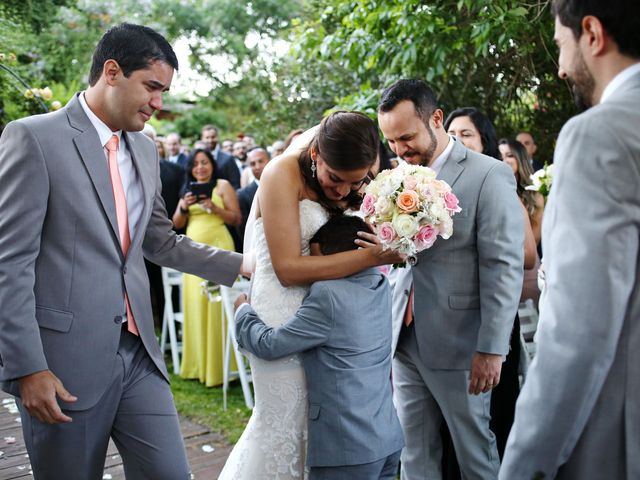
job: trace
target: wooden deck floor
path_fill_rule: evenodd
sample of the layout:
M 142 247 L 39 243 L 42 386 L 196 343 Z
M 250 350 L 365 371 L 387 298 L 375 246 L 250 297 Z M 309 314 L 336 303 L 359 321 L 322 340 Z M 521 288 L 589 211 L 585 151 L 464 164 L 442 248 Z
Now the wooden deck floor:
M 33 478 L 23 438 L 19 415 L 12 396 L 0 391 L 0 480 Z M 181 426 L 192 471 L 194 480 L 209 480 L 216 479 L 222 468 L 230 452 L 231 448 L 219 434 L 211 432 L 206 428 L 181 418 Z M 125 478 L 120 457 L 112 441 L 107 454 L 103 479 L 120 480 Z

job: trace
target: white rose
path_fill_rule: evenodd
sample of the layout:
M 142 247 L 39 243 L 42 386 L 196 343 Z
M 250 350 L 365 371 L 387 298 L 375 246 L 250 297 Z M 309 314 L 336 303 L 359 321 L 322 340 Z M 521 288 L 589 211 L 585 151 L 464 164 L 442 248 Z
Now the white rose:
M 444 239 L 446 239 L 450 238 L 453 233 L 453 221 L 451 217 L 447 216 L 439 226 L 440 232 L 439 231 L 440 236 Z
M 388 197 L 379 197 L 375 204 L 375 210 L 378 215 L 382 217 L 385 217 L 393 213 L 393 202 L 389 201 Z
M 399 214 L 393 219 L 392 223 L 394 228 L 399 236 L 406 237 L 412 237 L 418 232 L 419 226 L 418 222 L 413 216 L 406 214 Z

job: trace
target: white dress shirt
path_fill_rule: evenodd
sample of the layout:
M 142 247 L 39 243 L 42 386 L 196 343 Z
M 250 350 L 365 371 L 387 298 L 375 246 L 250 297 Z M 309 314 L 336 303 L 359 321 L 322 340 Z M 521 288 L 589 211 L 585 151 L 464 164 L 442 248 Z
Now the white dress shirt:
M 617 74 L 609 83 L 604 90 L 601 96 L 600 103 L 604 102 L 623 84 L 628 80 L 635 75 L 640 73 L 640 61 L 628 67 L 622 71 Z
M 125 194 L 127 207 L 129 228 L 131 241 L 134 237 L 141 217 L 144 204 L 143 189 L 136 169 L 134 165 L 128 148 L 126 144 L 123 140 L 122 131 L 113 131 L 90 110 L 83 92 L 79 95 L 79 100 L 81 105 L 99 136 L 100 142 L 103 147 L 105 159 L 105 166 L 108 166 L 108 153 L 105 147 L 106 144 L 113 135 L 117 135 L 119 140 L 119 147 L 117 153 L 117 162 Z

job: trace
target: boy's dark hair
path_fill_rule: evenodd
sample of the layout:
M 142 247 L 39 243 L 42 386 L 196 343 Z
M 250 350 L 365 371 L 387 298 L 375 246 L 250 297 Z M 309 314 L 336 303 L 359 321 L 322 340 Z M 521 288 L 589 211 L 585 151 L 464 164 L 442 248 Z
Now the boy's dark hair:
M 396 105 L 403 101 L 408 100 L 412 102 L 418 115 L 427 126 L 431 116 L 438 107 L 436 97 L 433 91 L 424 81 L 415 79 L 403 79 L 398 81 L 383 91 L 378 107 L 378 112 L 386 113 L 394 109 Z
M 621 54 L 640 59 L 640 35 L 638 35 L 638 20 L 640 16 L 640 1 L 636 0 L 554 0 L 552 7 L 552 13 L 559 18 L 561 24 L 571 29 L 576 39 L 582 35 L 582 18 L 590 15 L 598 18 L 607 32 L 613 39 L 617 45 Z
M 104 64 L 108 59 L 116 60 L 126 77 L 129 77 L 132 72 L 145 69 L 154 61 L 161 61 L 178 70 L 178 61 L 172 48 L 164 37 L 150 28 L 145 26 L 125 23 L 110 28 L 100 40 L 94 52 L 89 75 L 89 86 L 94 86 L 102 74 Z
M 335 215 L 321 227 L 311 239 L 309 243 L 318 243 L 320 246 L 320 250 L 323 255 L 328 255 L 353 250 L 358 248 L 354 241 L 359 238 L 357 234 L 358 231 L 370 231 L 369 227 L 360 217 L 343 215 Z

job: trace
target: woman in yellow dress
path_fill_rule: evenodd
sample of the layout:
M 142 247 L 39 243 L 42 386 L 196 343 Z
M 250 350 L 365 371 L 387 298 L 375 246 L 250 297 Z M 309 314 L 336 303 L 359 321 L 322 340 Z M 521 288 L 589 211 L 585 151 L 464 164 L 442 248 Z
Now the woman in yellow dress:
M 238 225 L 242 219 L 235 190 L 228 181 L 217 178 L 215 161 L 209 151 L 197 149 L 192 152 L 186 167 L 186 180 L 181 199 L 173 216 L 173 222 L 177 230 L 186 227 L 186 235 L 196 241 L 222 249 L 234 250 L 234 244 L 231 236 L 225 225 Z M 195 378 L 209 386 L 220 385 L 223 380 L 222 352 L 225 340 L 222 335 L 221 302 L 210 302 L 202 289 L 202 279 L 185 273 L 183 281 L 183 308 L 184 318 L 182 339 L 183 345 L 180 377 Z

